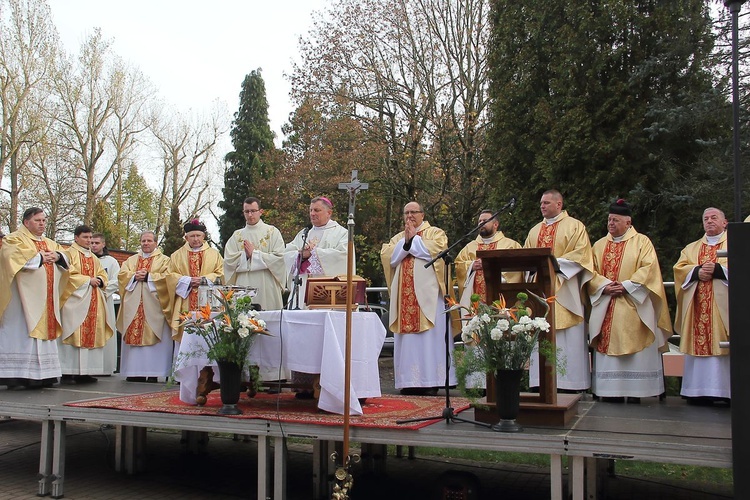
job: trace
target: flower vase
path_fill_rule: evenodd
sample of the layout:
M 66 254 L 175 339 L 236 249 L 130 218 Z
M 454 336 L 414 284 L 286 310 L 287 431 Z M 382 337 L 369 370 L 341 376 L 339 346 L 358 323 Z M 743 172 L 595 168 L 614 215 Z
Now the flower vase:
M 226 361 L 217 361 L 220 378 L 220 394 L 223 405 L 218 411 L 219 414 L 226 415 L 238 415 L 243 413 L 237 406 L 240 397 L 241 381 L 241 368 L 237 363 Z
M 524 429 L 516 422 L 520 408 L 520 385 L 523 374 L 523 370 L 497 370 L 495 373 L 495 383 L 496 409 L 499 419 L 498 423 L 492 426 L 492 430 L 500 432 L 519 432 Z

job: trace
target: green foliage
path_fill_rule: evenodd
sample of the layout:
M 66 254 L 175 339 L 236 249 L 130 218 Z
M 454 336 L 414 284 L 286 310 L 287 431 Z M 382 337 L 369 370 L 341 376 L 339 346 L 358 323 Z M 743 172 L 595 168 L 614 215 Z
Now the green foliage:
M 268 107 L 264 82 L 258 69 L 245 76 L 240 94 L 240 106 L 234 117 L 233 127 L 230 133 L 234 150 L 228 153 L 225 158 L 227 165 L 224 176 L 223 200 L 218 203 L 219 208 L 224 209 L 224 214 L 218 218 L 221 246 L 225 245 L 235 230 L 246 225 L 242 210 L 242 201 L 249 196 L 254 196 L 257 178 L 267 178 L 270 174 L 269 163 L 264 160 L 264 153 L 273 151 L 274 147 L 273 141 L 274 135 L 269 126 Z
M 113 212 L 111 206 L 105 201 L 99 198 L 94 206 L 92 221 L 92 225 L 95 232 L 99 232 L 103 234 L 107 243 L 108 248 L 118 249 L 122 247 L 123 238 L 120 229 L 115 222 L 113 218 Z
M 171 254 L 184 245 L 185 241 L 183 235 L 184 233 L 180 216 L 179 209 L 176 207 L 172 207 L 167 230 L 161 243 L 162 251 L 166 256 L 171 256 Z
M 124 248 L 128 250 L 137 250 L 140 245 L 140 236 L 143 231 L 155 229 L 156 219 L 156 192 L 149 187 L 144 177 L 140 174 L 135 166 L 131 166 L 116 195 L 117 207 L 118 226 L 125 244 Z
M 511 193 L 518 194 L 519 206 L 505 229 L 510 236 L 523 240 L 533 221 L 539 219 L 538 200 L 544 189 L 556 188 L 562 191 L 569 213 L 587 223 L 592 242 L 605 235 L 606 208 L 615 198 L 624 197 L 634 206 L 633 223 L 639 231 L 649 235 L 657 248 L 666 279 L 680 248 L 700 234 L 700 211 L 711 204 L 727 205 L 732 185 L 727 181 L 729 107 L 714 87 L 711 75 L 713 37 L 707 7 L 703 0 L 676 0 L 668 2 L 634 1 L 590 2 L 563 0 L 530 8 L 523 2 L 494 2 L 490 55 L 491 138 L 487 152 L 496 168 L 496 183 L 491 198 L 499 204 Z M 686 222 L 696 221 L 694 229 L 677 233 L 673 231 Z

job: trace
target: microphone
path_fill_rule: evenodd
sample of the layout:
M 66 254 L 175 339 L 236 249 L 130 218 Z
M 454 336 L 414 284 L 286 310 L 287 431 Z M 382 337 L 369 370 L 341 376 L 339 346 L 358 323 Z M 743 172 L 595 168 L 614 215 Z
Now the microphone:
M 306 238 L 308 233 L 311 229 L 312 228 L 312 224 L 310 224 L 304 228 L 303 231 L 303 238 Z
M 515 196 L 512 196 L 509 202 L 509 210 L 513 210 L 515 208 L 516 202 L 517 201 Z

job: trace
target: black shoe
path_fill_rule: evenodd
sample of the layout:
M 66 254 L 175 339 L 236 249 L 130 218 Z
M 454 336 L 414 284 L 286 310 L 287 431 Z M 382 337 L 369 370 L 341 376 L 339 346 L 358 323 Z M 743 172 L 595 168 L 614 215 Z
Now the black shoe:
M 602 397 L 599 399 L 603 402 L 614 403 L 624 403 L 626 398 L 622 397 Z
M 76 382 L 73 375 L 62 375 L 61 379 L 60 380 L 61 385 L 72 385 L 76 383 Z
M 301 399 L 306 400 L 314 399 L 314 393 L 310 391 L 300 391 L 295 394 L 295 398 L 297 399 Z
M 76 375 L 73 377 L 76 384 L 86 384 L 95 383 L 99 380 L 98 379 L 92 376 L 88 375 Z
M 146 380 L 146 382 L 151 383 L 157 383 L 158 381 L 158 377 L 148 377 Z
M 627 401 L 626 399 L 627 404 L 640 404 L 641 402 L 641 398 L 639 397 L 627 397 Z
M 144 377 L 126 377 L 126 381 L 131 382 L 146 382 L 148 378 Z

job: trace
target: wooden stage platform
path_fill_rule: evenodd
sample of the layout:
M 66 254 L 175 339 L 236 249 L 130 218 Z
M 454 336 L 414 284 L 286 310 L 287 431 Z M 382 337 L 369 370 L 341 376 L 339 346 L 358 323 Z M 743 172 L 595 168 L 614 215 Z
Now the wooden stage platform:
M 579 404 L 579 411 L 568 426 L 561 428 L 546 428 L 526 426 L 524 432 L 515 434 L 498 433 L 470 423 L 440 421 L 418 430 L 402 430 L 367 428 L 351 428 L 351 441 L 376 445 L 427 446 L 545 454 L 550 456 L 551 487 L 550 498 L 561 499 L 568 496 L 563 490 L 562 457 L 567 455 L 571 472 L 569 493 L 576 499 L 594 499 L 601 490 L 601 477 L 596 474 L 608 459 L 628 459 L 718 467 L 732 467 L 731 411 L 724 407 L 693 407 L 676 397 L 659 402 L 656 398 L 645 398 L 640 406 L 584 401 Z M 138 472 L 142 466 L 139 462 L 145 447 L 145 428 L 159 428 L 203 432 L 216 432 L 258 436 L 258 476 L 257 497 L 284 500 L 286 487 L 286 440 L 294 436 L 315 439 L 313 486 L 322 498 L 326 495 L 331 464 L 325 459 L 342 436 L 341 427 L 285 423 L 266 420 L 242 420 L 223 417 L 184 415 L 63 406 L 69 402 L 149 392 L 164 389 L 164 384 L 128 383 L 117 377 L 107 377 L 94 384 L 83 386 L 56 386 L 50 389 L 17 391 L 0 390 L 0 416 L 42 422 L 42 440 L 39 478 L 29 477 L 30 491 L 38 478 L 38 494 L 61 497 L 64 493 L 66 442 L 66 423 L 72 421 L 114 425 L 118 429 L 114 457 L 117 470 L 128 473 Z M 473 411 L 459 413 L 462 419 L 473 419 Z

